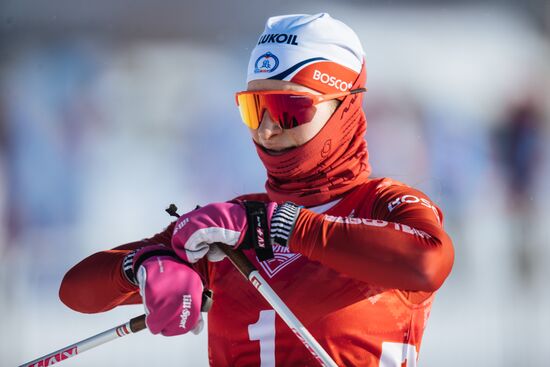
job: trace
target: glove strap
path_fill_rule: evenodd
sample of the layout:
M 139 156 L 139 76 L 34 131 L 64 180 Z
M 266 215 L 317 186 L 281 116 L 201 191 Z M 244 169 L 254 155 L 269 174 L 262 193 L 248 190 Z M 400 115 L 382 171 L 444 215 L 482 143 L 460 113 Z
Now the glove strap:
M 134 264 L 133 269 L 134 273 L 136 272 L 143 263 L 146 260 L 152 257 L 157 256 L 168 256 L 173 258 L 177 260 L 182 263 L 183 263 L 172 250 L 166 249 L 159 249 L 155 250 L 149 251 L 139 256 L 139 257 Z
M 134 265 L 134 258 L 137 252 L 144 248 L 142 248 L 132 251 L 125 256 L 122 267 L 123 268 L 123 272 L 128 281 L 137 286 L 138 284 L 135 274 L 140 265 L 146 260 L 154 256 L 169 256 L 178 259 L 178 258 L 172 250 L 166 249 L 162 249 L 154 250 L 147 252 L 139 257 Z
M 244 201 L 243 203 L 246 210 L 248 227 L 245 239 L 254 248 L 257 257 L 260 262 L 274 258 L 273 250 L 272 248 L 268 223 L 267 216 L 266 204 L 258 201 Z

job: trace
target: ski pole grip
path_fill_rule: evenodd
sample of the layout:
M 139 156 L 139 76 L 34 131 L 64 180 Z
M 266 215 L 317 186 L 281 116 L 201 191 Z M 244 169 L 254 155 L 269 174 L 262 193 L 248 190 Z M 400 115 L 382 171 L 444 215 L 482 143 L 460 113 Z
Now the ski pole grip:
M 227 256 L 230 260 L 237 268 L 242 275 L 247 279 L 252 271 L 256 270 L 254 266 L 246 256 L 241 250 L 235 250 L 231 247 L 227 245 L 220 243 L 215 243 Z
M 147 328 L 145 321 L 145 319 L 146 315 L 144 314 L 133 318 L 129 321 L 130 329 L 133 333 L 140 331 L 146 328 Z

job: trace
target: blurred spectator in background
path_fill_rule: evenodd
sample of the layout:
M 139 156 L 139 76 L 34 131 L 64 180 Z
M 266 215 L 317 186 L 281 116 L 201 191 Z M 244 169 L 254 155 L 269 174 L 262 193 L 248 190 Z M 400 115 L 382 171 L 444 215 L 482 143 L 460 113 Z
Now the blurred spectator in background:
M 79 203 L 79 178 L 78 159 L 80 155 L 85 119 L 84 103 L 86 99 L 82 98 L 92 72 L 88 56 L 76 47 L 64 44 L 53 44 L 47 48 L 22 57 L 21 61 L 12 63 L 5 74 L 5 97 L 7 101 L 5 135 L 9 143 L 5 151 L 7 158 L 7 200 L 8 242 L 16 242 L 19 235 L 32 228 L 65 228 L 74 224 Z
M 514 258 L 519 276 L 525 283 L 529 283 L 532 278 L 538 251 L 534 245 L 532 236 L 534 219 L 534 201 L 533 194 L 538 172 L 540 172 L 541 160 L 541 150 L 544 136 L 542 106 L 534 91 L 522 99 L 510 105 L 501 124 L 498 124 L 493 132 L 493 142 L 498 166 L 502 176 L 511 217 L 511 241 L 514 245 Z

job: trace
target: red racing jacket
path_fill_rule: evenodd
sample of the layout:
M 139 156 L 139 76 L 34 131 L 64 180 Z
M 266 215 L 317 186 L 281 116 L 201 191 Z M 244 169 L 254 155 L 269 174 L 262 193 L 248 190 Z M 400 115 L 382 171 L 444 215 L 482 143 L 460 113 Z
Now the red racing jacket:
M 367 180 L 336 201 L 319 207 L 302 209 L 287 247 L 274 245 L 275 258 L 259 263 L 252 249 L 244 252 L 276 292 L 339 366 L 399 367 L 416 365 L 423 332 L 426 326 L 435 292 L 450 273 L 454 257 L 452 242 L 444 230 L 442 212 L 424 193 L 389 178 Z M 204 259 L 192 266 L 201 275 L 206 286 L 214 291 L 214 303 L 208 315 L 209 362 L 211 366 L 317 366 L 318 363 L 251 284 L 240 274 L 227 259 L 213 264 Z M 124 256 L 130 251 L 148 244 L 162 243 L 169 246 L 174 222 L 162 232 L 149 239 L 131 243 L 92 255 L 73 267 L 62 280 L 59 297 L 69 308 L 86 313 L 104 312 L 120 305 L 142 303 L 137 287 L 127 281 L 121 270 Z M 241 196 L 240 199 L 270 201 L 266 193 Z

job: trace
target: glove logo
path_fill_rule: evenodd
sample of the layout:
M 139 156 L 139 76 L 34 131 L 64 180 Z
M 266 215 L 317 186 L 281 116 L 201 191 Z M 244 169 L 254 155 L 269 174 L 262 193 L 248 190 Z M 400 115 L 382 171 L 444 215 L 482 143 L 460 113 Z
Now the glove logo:
M 273 72 L 277 68 L 279 64 L 279 60 L 275 55 L 270 52 L 267 52 L 258 58 L 255 63 L 254 73 L 266 73 Z
M 190 310 L 192 302 L 192 298 L 191 295 L 187 294 L 183 296 L 183 300 L 182 304 L 183 308 L 180 317 L 180 322 L 179 327 L 185 329 L 186 327 L 187 319 L 191 313 Z
M 188 222 L 189 224 L 189 218 L 187 217 L 179 222 L 175 227 L 173 233 L 173 235 L 176 235 L 178 231 L 182 229 Z
M 256 229 L 258 246 L 261 248 L 265 248 L 264 232 L 262 228 L 261 218 L 259 217 L 256 218 L 257 224 L 256 222 L 257 227 Z

